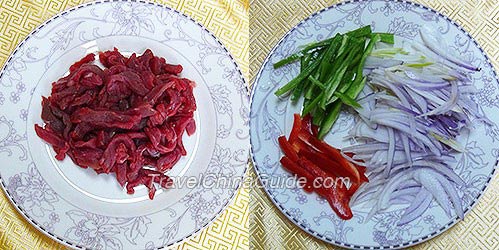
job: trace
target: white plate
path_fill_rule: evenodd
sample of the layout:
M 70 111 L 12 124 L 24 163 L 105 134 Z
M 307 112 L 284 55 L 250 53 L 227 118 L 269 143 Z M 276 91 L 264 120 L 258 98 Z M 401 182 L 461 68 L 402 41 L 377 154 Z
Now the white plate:
M 299 46 L 330 37 L 336 33 L 348 31 L 369 24 L 378 32 L 390 32 L 409 39 L 419 39 L 419 30 L 423 27 L 429 27 L 440 33 L 453 51 L 461 58 L 483 69 L 472 75 L 474 85 L 480 90 L 473 98 L 480 106 L 483 113 L 495 123 L 499 124 L 498 80 L 488 58 L 473 38 L 458 25 L 441 14 L 421 5 L 405 1 L 375 1 L 347 1 L 315 13 L 290 30 L 268 55 L 256 79 L 252 92 L 250 119 L 250 128 L 253 160 L 259 177 L 262 181 L 265 190 L 277 208 L 295 224 L 308 233 L 324 241 L 347 248 L 364 249 L 381 249 L 402 248 L 419 243 L 434 237 L 451 227 L 458 221 L 456 216 L 449 218 L 435 202 L 420 218 L 403 226 L 396 225 L 405 207 L 393 207 L 386 212 L 378 214 L 364 224 L 364 219 L 368 213 L 368 209 L 353 207 L 354 218 L 347 221 L 341 220 L 332 210 L 326 201 L 315 194 L 309 194 L 298 188 L 287 189 L 274 184 L 280 176 L 292 176 L 280 166 L 279 160 L 282 155 L 276 140 L 282 134 L 289 135 L 293 120 L 293 113 L 300 113 L 300 107 L 285 100 L 280 100 L 273 94 L 277 88 L 289 82 L 299 71 L 299 63 L 293 64 L 274 70 L 272 64 L 299 50 Z M 493 176 L 499 151 L 499 128 L 495 125 L 490 127 L 476 122 L 473 131 L 465 142 L 466 152 L 458 156 L 454 169 L 467 184 L 458 191 L 463 202 L 466 213 L 470 211 L 482 194 Z M 343 112 L 325 141 L 340 149 L 350 143 L 342 139 L 354 122 L 353 115 Z
M 14 51 L 1 71 L 0 82 L 0 169 L 2 186 L 13 204 L 35 227 L 62 243 L 75 248 L 120 249 L 148 249 L 172 245 L 199 231 L 215 219 L 225 208 L 236 192 L 246 169 L 249 146 L 247 90 L 243 77 L 232 57 L 220 41 L 201 25 L 185 15 L 158 4 L 137 1 L 129 2 L 120 2 L 99 1 L 78 6 L 58 14 L 33 31 Z M 198 109 L 195 113 L 197 129 L 195 134 L 183 138 L 188 155 L 175 165 L 169 174 L 184 182 L 182 187 L 166 190 L 158 190 L 153 201 L 148 199 L 146 187 L 138 187 L 134 195 L 128 195 L 118 184 L 114 175 L 97 175 L 94 171 L 77 167 L 68 157 L 63 161 L 55 161 L 53 149 L 34 133 L 34 124 L 41 124 L 41 97 L 50 95 L 52 82 L 64 75 L 70 65 L 88 53 L 113 49 L 114 46 L 126 55 L 136 51 L 139 55 L 148 48 L 171 63 L 184 66 L 182 76 L 195 81 L 197 85 L 194 91 Z M 223 186 L 223 179 L 233 185 Z M 197 178 L 196 183 L 187 180 Z

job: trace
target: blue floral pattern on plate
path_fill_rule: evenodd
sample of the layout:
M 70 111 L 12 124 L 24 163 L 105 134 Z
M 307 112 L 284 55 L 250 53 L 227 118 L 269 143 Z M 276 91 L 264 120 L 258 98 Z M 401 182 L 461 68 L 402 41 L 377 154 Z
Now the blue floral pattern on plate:
M 448 44 L 448 51 L 481 68 L 481 71 L 472 75 L 472 80 L 479 91 L 473 98 L 481 107 L 481 111 L 495 123 L 491 126 L 477 123 L 465 142 L 466 152 L 458 156 L 454 169 L 466 182 L 466 186 L 459 191 L 467 213 L 475 205 L 493 176 L 499 150 L 495 142 L 499 139 L 499 131 L 496 125 L 499 121 L 499 87 L 497 77 L 486 55 L 471 36 L 456 24 L 441 14 L 421 5 L 405 1 L 375 1 L 349 1 L 338 4 L 314 14 L 289 31 L 269 54 L 259 72 L 252 90 L 250 118 L 252 157 L 258 176 L 262 182 L 265 190 L 277 207 L 294 223 L 313 236 L 330 243 L 344 247 L 360 249 L 386 249 L 407 247 L 432 238 L 449 228 L 458 221 L 456 215 L 449 219 L 436 203 L 432 203 L 431 208 L 418 219 L 403 226 L 396 225 L 403 211 L 403 207 L 394 207 L 386 212 L 375 215 L 372 219 L 364 223 L 368 210 L 360 207 L 353 207 L 354 216 L 351 220 L 343 221 L 338 218 L 326 202 L 315 194 L 307 194 L 302 190 L 278 188 L 271 186 L 272 179 L 284 175 L 291 176 L 279 165 L 279 160 L 282 155 L 276 142 L 277 137 L 282 134 L 289 134 L 292 124 L 292 114 L 300 112 L 299 105 L 293 105 L 274 96 L 274 91 L 298 74 L 299 68 L 297 63 L 274 70 L 272 64 L 297 51 L 299 46 L 369 24 L 377 31 L 394 33 L 399 36 L 411 39 L 420 39 L 418 35 L 420 29 L 425 26 L 433 28 L 443 36 Z M 351 143 L 342 139 L 354 122 L 353 116 L 343 111 L 339 119 L 326 139 L 331 144 L 340 148 Z

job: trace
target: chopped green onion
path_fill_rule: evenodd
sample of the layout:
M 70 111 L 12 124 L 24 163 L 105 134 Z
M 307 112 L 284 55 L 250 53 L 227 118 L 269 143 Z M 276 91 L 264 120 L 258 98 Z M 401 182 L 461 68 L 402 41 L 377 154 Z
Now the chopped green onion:
M 341 110 L 342 103 L 338 101 L 335 101 L 327 111 L 327 115 L 322 119 L 321 118 L 321 123 L 319 129 L 318 137 L 319 139 L 323 139 L 325 135 L 329 132 L 338 118 Z
M 352 98 L 347 95 L 340 92 L 335 92 L 334 95 L 338 97 L 343 103 L 350 106 L 354 108 L 361 108 L 362 106 L 356 101 Z
M 274 64 L 273 65 L 274 69 L 277 69 L 285 65 L 293 62 L 299 60 L 302 56 L 302 54 L 300 53 L 295 53 L 288 57 L 281 60 Z
M 303 47 L 300 51 L 289 56 L 274 64 L 275 68 L 300 60 L 300 73 L 288 83 L 278 89 L 275 93 L 278 97 L 291 92 L 291 101 L 297 101 L 300 97 L 304 96 L 302 115 L 311 114 L 313 124 L 319 126 L 319 138 L 323 138 L 330 130 L 338 118 L 343 104 L 356 108 L 361 108 L 360 104 L 355 100 L 366 84 L 366 78 L 363 74 L 363 70 L 366 59 L 369 55 L 384 57 L 390 57 L 396 54 L 402 54 L 406 52 L 401 49 L 379 49 L 372 51 L 376 42 L 394 43 L 393 34 L 385 33 L 373 33 L 370 26 L 365 26 L 343 34 L 338 33 L 334 36 L 324 40 L 311 43 Z M 412 67 L 425 67 L 426 63 L 406 65 Z
M 376 34 L 380 36 L 380 41 L 386 43 L 390 44 L 394 44 L 394 35 L 390 33 L 381 33 L 375 32 L 377 33 L 372 33 L 373 35 L 377 35 Z
M 282 87 L 278 89 L 275 93 L 275 95 L 280 96 L 286 93 L 296 87 L 302 81 L 308 77 L 319 65 L 321 61 L 320 60 L 316 60 L 302 71 L 300 72 L 298 76 L 291 80 L 289 83 Z
M 347 36 L 356 37 L 368 37 L 371 35 L 372 31 L 371 27 L 372 26 L 368 25 L 346 33 Z
M 325 85 L 318 80 L 311 76 L 308 77 L 308 78 L 310 81 L 321 89 L 325 89 Z
M 417 68 L 421 68 L 435 64 L 431 62 L 426 62 L 424 63 L 417 63 L 409 64 L 405 64 L 405 66 L 410 67 Z

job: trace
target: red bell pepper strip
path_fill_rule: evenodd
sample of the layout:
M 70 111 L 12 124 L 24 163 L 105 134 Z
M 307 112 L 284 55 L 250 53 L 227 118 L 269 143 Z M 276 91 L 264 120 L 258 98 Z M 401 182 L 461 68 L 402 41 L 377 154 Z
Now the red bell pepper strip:
M 366 175 L 365 176 L 366 169 L 367 168 L 363 166 L 359 166 L 354 164 L 350 162 L 348 163 L 352 164 L 358 171 L 360 176 L 360 180 L 363 182 L 369 182 L 369 181 Z
M 307 115 L 301 119 L 301 130 L 304 131 L 311 133 L 312 122 L 312 119 L 310 115 Z
M 354 153 L 350 152 L 342 152 L 349 157 L 353 157 L 354 155 Z
M 312 135 L 317 138 L 319 131 L 319 130 L 318 126 L 312 124 L 311 129 L 312 127 Z
M 310 133 L 315 136 L 317 136 L 319 127 L 313 124 L 312 123 L 312 118 L 309 114 L 304 117 L 303 117 L 301 122 L 302 130 L 303 131 Z
M 357 170 L 358 168 L 359 173 L 365 174 L 364 173 L 366 172 L 367 168 L 364 166 L 360 166 L 356 165 Z
M 288 141 L 283 135 L 278 138 L 279 144 L 285 156 L 281 158 L 280 162 L 285 169 L 298 177 L 304 177 L 306 181 L 304 188 L 305 192 L 310 192 L 314 191 L 327 200 L 331 207 L 340 218 L 345 219 L 349 219 L 353 217 L 349 204 L 350 198 L 364 182 L 368 182 L 368 178 L 365 175 L 366 167 L 359 166 L 346 160 L 341 154 L 339 150 L 316 138 L 318 128 L 312 124 L 309 114 L 301 119 L 299 115 L 295 113 L 293 125 Z M 348 187 L 343 183 L 337 183 L 339 177 L 349 177 L 352 184 Z M 326 186 L 327 181 L 334 181 L 332 187 Z M 347 152 L 346 154 L 353 158 L 353 153 Z M 322 183 L 316 182 L 322 179 Z
M 334 187 L 330 189 L 329 197 L 326 197 L 330 205 L 338 216 L 343 219 L 346 220 L 350 219 L 354 216 L 349 206 L 349 202 L 351 197 L 346 189 L 344 190 L 343 191 L 340 187 L 336 188 Z
M 286 156 L 292 160 L 293 162 L 297 162 L 298 160 L 298 156 L 295 150 L 292 145 L 288 142 L 284 136 L 280 136 L 278 139 L 279 144 L 281 149 L 285 155 Z
M 286 157 L 282 157 L 280 161 L 283 167 L 287 170 L 293 174 L 295 174 L 298 178 L 303 177 L 306 179 L 306 183 L 303 187 L 304 190 L 308 192 L 312 192 L 313 190 L 313 182 L 315 178 L 311 174 L 301 167 L 296 163 L 298 161 L 292 161 L 290 158 Z
M 288 141 L 292 144 L 298 139 L 298 133 L 300 132 L 301 128 L 301 122 L 300 115 L 298 114 L 294 114 L 294 120 L 292 129 L 290 133 Z
M 367 168 L 364 166 L 360 166 L 355 164 L 351 162 L 349 162 L 349 163 L 354 165 L 357 169 L 360 175 L 360 177 L 361 181 L 365 182 L 369 182 L 368 178 L 365 175 Z M 351 158 L 355 155 L 351 152 L 342 152 L 346 155 Z
M 348 193 L 350 196 L 354 196 L 353 195 L 358 189 L 362 183 L 353 182 L 349 189 L 348 188 Z
M 310 151 L 301 149 L 298 153 L 299 156 L 303 156 L 326 172 L 327 173 L 335 177 L 344 177 L 355 178 L 351 174 L 342 167 L 338 162 L 331 160 L 323 155 L 317 152 Z
M 349 202 L 350 196 L 348 196 L 346 188 L 344 185 L 334 185 L 330 188 L 325 188 L 322 183 L 318 183 L 321 185 L 318 187 L 314 186 L 314 190 L 321 196 L 325 198 L 338 216 L 343 219 L 347 220 L 353 217 L 352 211 L 349 206 Z M 300 157 L 299 163 L 310 173 L 314 176 L 320 177 L 324 180 L 329 177 L 325 172 L 310 161 L 303 157 Z
M 307 133 L 301 132 L 298 136 L 301 140 L 307 143 L 316 148 L 324 153 L 329 155 L 333 159 L 338 160 L 341 165 L 344 169 L 350 173 L 349 176 L 352 176 L 353 181 L 360 182 L 360 176 L 359 172 L 354 165 L 347 161 L 341 154 L 339 150 L 332 147 L 326 143 L 322 141 Z
M 301 140 L 296 140 L 292 145 L 292 146 L 295 151 L 295 152 L 299 152 L 300 149 L 315 150 L 313 147 L 312 149 L 312 147 Z

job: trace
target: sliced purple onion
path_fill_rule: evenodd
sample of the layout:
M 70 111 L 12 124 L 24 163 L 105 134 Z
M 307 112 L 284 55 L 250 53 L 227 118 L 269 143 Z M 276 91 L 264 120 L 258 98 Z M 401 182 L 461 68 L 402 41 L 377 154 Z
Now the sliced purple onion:
M 450 204 L 449 198 L 445 192 L 445 190 L 438 180 L 434 178 L 436 172 L 430 169 L 426 168 L 422 168 L 415 172 L 414 178 L 424 186 L 433 196 L 438 203 L 449 217 L 451 215 Z
M 441 57 L 455 64 L 456 65 L 469 70 L 473 71 L 477 71 L 480 70 L 476 67 L 454 57 L 448 53 L 446 53 L 440 48 L 435 44 L 437 44 L 427 33 L 420 30 L 420 34 L 423 41 L 428 48 L 436 54 Z
M 443 54 L 441 49 L 425 34 L 421 34 L 424 44 L 404 40 L 403 49 L 388 47 L 374 50 L 372 55 L 377 57 L 368 57 L 366 67 L 369 68 L 368 85 L 374 92 L 367 94 L 358 100 L 362 107 L 355 110 L 361 118 L 349 132 L 349 137 L 354 139 L 358 144 L 344 148 L 342 152 L 354 152 L 354 157 L 343 156 L 348 160 L 367 167 L 367 174 L 370 182 L 362 185 L 352 199 L 352 203 L 363 203 L 365 207 L 371 208 L 366 220 L 394 204 L 409 204 L 397 225 L 405 225 L 423 214 L 434 199 L 450 217 L 452 207 L 460 218 L 464 217 L 462 204 L 455 187 L 465 185 L 464 181 L 448 164 L 456 161 L 452 154 L 465 149 L 457 143 L 456 138 L 471 127 L 471 122 L 488 121 L 471 97 L 478 90 L 473 86 L 470 72 L 479 69 L 448 54 Z M 390 53 L 404 51 L 404 54 L 393 55 Z
M 432 196 L 430 192 L 428 192 L 425 188 L 421 188 L 421 191 L 417 194 L 415 198 L 412 202 L 409 207 L 407 207 L 398 223 L 397 222 L 397 226 L 402 226 L 414 220 L 423 214 L 428 209 L 430 205 L 432 200 Z
M 450 199 L 453 204 L 454 209 L 455 209 L 457 214 L 460 219 L 464 219 L 464 213 L 462 205 L 461 200 L 458 195 L 456 190 L 449 181 L 445 178 L 437 175 L 436 177 L 439 182 L 442 186 L 450 198 Z

